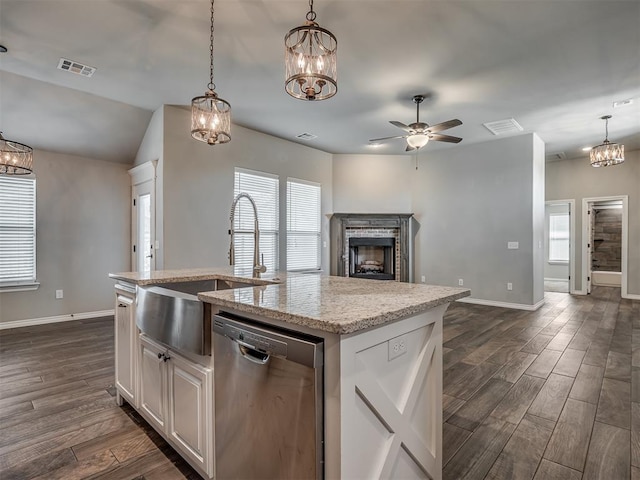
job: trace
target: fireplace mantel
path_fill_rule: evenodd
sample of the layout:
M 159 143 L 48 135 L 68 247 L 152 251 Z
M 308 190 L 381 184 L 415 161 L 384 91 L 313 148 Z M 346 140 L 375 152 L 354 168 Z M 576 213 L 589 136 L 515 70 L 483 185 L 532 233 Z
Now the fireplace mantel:
M 331 241 L 331 275 L 348 276 L 348 271 L 345 267 L 345 263 L 348 262 L 348 229 L 360 229 L 364 231 L 384 230 L 389 229 L 397 232 L 399 254 L 398 258 L 399 276 L 398 281 L 409 282 L 414 282 L 413 249 L 413 214 L 373 214 L 351 213 L 334 213 L 330 219 Z M 378 236 L 374 232 L 371 236 Z

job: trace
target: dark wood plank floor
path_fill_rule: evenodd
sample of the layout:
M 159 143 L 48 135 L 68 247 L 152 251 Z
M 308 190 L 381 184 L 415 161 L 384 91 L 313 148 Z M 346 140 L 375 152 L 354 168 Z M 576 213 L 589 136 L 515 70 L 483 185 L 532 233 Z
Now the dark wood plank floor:
M 451 305 L 444 319 L 444 479 L 640 479 L 640 301 L 620 300 L 619 289 L 599 287 L 588 297 L 547 292 L 545 305 L 535 313 L 459 303 Z M 201 478 L 129 407 L 116 407 L 113 385 L 113 317 L 0 331 L 0 479 L 112 479 L 116 480 L 191 479 Z

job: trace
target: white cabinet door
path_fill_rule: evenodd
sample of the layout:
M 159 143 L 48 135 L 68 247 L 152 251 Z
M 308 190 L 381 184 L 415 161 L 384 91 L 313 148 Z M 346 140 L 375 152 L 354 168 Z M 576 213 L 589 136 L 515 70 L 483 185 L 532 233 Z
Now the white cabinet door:
M 178 448 L 209 475 L 213 476 L 213 465 L 212 444 L 213 440 L 212 405 L 212 370 L 189 361 L 170 351 L 171 358 L 167 363 L 169 380 L 169 428 L 168 435 Z
M 167 377 L 166 373 L 167 365 L 166 361 L 168 358 L 167 350 L 143 335 L 140 335 L 140 411 L 146 419 L 161 431 L 165 430 L 167 414 Z
M 134 406 L 137 406 L 136 383 L 136 362 L 137 344 L 136 340 L 137 334 L 135 320 L 135 299 L 134 294 L 128 294 L 127 292 L 119 291 L 116 295 L 115 324 L 115 384 L 120 395 L 129 403 Z

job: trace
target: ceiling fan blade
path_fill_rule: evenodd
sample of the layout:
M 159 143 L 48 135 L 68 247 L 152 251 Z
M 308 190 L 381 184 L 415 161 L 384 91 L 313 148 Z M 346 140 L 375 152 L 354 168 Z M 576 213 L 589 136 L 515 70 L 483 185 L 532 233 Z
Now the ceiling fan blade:
M 405 135 L 401 136 L 397 136 L 385 137 L 374 139 L 370 139 L 369 142 L 377 142 L 394 139 L 406 138 L 409 135 Z
M 441 131 L 452 128 L 463 124 L 462 123 L 459 119 L 454 119 L 434 125 L 428 127 L 426 131 L 433 133 Z
M 408 126 L 398 121 L 390 121 L 391 124 L 408 132 L 412 132 L 412 129 Z
M 416 148 L 411 146 L 412 145 L 407 145 L 405 152 L 406 150 L 407 152 L 410 151 L 416 150 Z
M 439 141 L 451 143 L 458 143 L 462 141 L 462 138 L 458 137 L 440 134 L 429 134 L 429 139 L 433 141 Z

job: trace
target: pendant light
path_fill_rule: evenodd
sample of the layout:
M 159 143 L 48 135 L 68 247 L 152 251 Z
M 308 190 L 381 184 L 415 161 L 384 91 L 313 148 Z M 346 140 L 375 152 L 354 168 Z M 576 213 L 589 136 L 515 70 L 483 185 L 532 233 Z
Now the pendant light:
M 329 31 L 321 27 L 315 22 L 316 14 L 313 9 L 313 0 L 309 0 L 309 11 L 306 15 L 306 23 L 289 31 L 285 38 L 285 66 L 286 72 L 285 89 L 287 93 L 295 98 L 306 100 L 322 100 L 327 99 L 335 95 L 337 91 L 337 41 L 335 36 Z
M 27 175 L 33 172 L 33 149 L 30 147 L 21 143 L 5 139 L 0 131 L 0 175 Z
M 613 117 L 610 114 L 599 118 L 605 121 L 605 133 L 606 131 L 605 139 L 603 143 L 591 149 L 590 154 L 590 160 L 591 166 L 598 167 L 616 165 L 624 162 L 624 145 L 612 143 L 608 140 L 608 120 Z
M 214 0 L 211 0 L 210 33 L 210 79 L 207 90 L 204 95 L 193 98 L 191 104 L 192 108 L 191 117 L 191 134 L 193 138 L 211 145 L 226 143 L 231 140 L 230 134 L 231 120 L 231 107 L 229 103 L 218 96 L 215 91 L 215 85 L 213 81 L 213 51 L 214 29 Z

